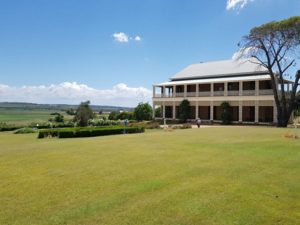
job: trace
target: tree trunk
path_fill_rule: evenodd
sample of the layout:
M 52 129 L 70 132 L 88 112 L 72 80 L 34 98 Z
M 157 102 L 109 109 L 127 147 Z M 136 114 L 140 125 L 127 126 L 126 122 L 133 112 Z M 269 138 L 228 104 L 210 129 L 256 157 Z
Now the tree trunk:
M 281 112 L 280 113 L 278 109 L 278 113 L 277 118 L 278 123 L 277 127 L 287 127 L 288 121 L 289 121 L 289 117 L 288 114 L 285 114 Z

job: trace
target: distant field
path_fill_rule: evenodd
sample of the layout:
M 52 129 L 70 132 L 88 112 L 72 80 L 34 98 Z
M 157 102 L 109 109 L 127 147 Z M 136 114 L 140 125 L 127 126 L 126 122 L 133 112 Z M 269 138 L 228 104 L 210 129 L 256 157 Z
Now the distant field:
M 49 114 L 53 112 L 58 112 L 62 114 L 65 118 L 67 121 L 73 118 L 73 116 L 69 116 L 69 115 L 63 112 L 59 111 L 54 111 L 34 110 L 0 110 L 0 122 L 10 124 L 22 125 L 26 125 L 32 123 L 47 123 L 49 118 L 54 118 L 55 116 Z
M 220 127 L 183 130 L 165 133 L 160 130 L 152 130 L 142 134 L 120 135 L 89 138 L 67 139 L 48 138 L 39 140 L 36 134 L 15 135 L 10 132 L 0 133 L 0 224 L 134 224 L 229 224 L 253 224 L 257 225 L 274 224 L 300 224 L 300 139 L 286 139 L 281 136 L 287 132 L 293 133 L 293 129 L 258 127 Z
M 61 110 L 65 110 L 69 107 L 64 107 L 53 105 L 43 105 L 21 104 L 16 104 L 0 103 L 0 123 L 12 124 L 19 125 L 27 125 L 33 123 L 47 123 L 49 118 L 53 118 L 56 116 L 50 115 L 50 113 L 57 112 L 61 113 L 64 117 L 66 122 L 70 121 L 74 117 L 67 114 Z M 95 113 L 99 116 L 98 112 L 101 110 L 110 110 L 105 108 L 104 109 L 98 108 L 92 108 Z M 109 113 L 105 111 L 101 116 L 105 116 L 108 117 Z M 74 106 L 70 108 L 77 109 Z M 113 110 L 117 109 L 110 109 Z

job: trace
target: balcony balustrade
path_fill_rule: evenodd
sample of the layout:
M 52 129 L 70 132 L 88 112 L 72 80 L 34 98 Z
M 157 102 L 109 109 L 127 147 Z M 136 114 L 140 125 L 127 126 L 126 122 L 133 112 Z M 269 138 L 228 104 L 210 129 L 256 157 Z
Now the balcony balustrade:
M 259 90 L 259 95 L 273 95 L 273 89 L 265 89 L 263 90 Z
M 239 91 L 237 90 L 233 90 L 231 91 L 227 91 L 227 95 L 230 96 L 238 96 L 239 95 Z
M 178 93 L 176 93 L 176 97 L 184 97 L 184 93 L 182 92 Z
M 153 97 L 156 98 L 168 98 L 181 97 L 185 97 L 185 93 L 183 92 L 179 92 L 177 93 L 155 93 Z M 258 95 L 273 95 L 273 89 L 260 89 L 262 90 L 258 90 Z M 255 96 L 255 90 L 243 90 L 242 92 L 242 96 Z M 211 96 L 211 92 L 209 91 L 202 91 L 198 92 L 198 94 L 199 97 L 207 97 Z M 239 91 L 237 90 L 233 90 L 231 91 L 227 91 L 227 96 L 239 96 Z M 213 96 L 224 96 L 225 91 L 214 91 L 213 94 Z M 186 95 L 186 97 L 196 97 L 197 92 L 187 92 Z M 278 91 L 278 95 L 281 95 L 281 91 Z M 289 95 L 289 94 L 287 91 L 286 94 L 287 98 Z
M 244 96 L 248 96 L 255 95 L 255 90 L 243 90 L 242 95 Z
M 196 96 L 196 92 L 187 92 L 187 97 L 195 97 Z
M 213 96 L 224 96 L 224 91 L 214 91 L 213 94 Z
M 199 92 L 199 96 L 202 97 L 206 97 L 211 95 L 211 92 L 209 91 L 205 92 Z

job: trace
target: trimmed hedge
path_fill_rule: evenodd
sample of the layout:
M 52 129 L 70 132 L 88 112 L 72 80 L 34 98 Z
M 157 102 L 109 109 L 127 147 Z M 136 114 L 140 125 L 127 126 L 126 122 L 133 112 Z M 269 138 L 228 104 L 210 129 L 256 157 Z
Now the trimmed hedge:
M 11 131 L 23 128 L 25 126 L 18 126 L 6 125 L 2 125 L 4 126 L 0 126 L 0 131 Z
M 39 131 L 39 133 L 38 138 L 42 138 L 50 136 L 57 136 L 60 138 L 68 138 L 87 137 L 91 137 L 109 135 L 119 134 L 123 134 L 124 130 L 124 128 L 126 133 L 140 133 L 145 132 L 145 126 L 126 127 L 122 126 L 110 126 L 108 127 L 85 127 L 81 128 L 79 127 L 75 128 L 59 129 L 51 129 L 43 130 Z

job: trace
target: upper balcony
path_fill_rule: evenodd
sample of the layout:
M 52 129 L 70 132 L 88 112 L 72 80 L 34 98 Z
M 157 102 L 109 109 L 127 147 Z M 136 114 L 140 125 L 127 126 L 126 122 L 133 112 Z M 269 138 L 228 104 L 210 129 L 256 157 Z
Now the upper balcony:
M 176 85 L 156 86 L 153 87 L 153 97 L 158 98 L 165 98 L 201 97 L 226 96 L 248 96 L 269 95 L 273 95 L 273 91 L 272 86 L 270 80 L 257 80 L 255 81 L 245 81 L 235 82 L 213 83 L 189 84 Z M 156 93 L 156 89 L 160 89 L 160 93 Z M 287 90 L 289 90 L 289 82 L 287 85 Z

